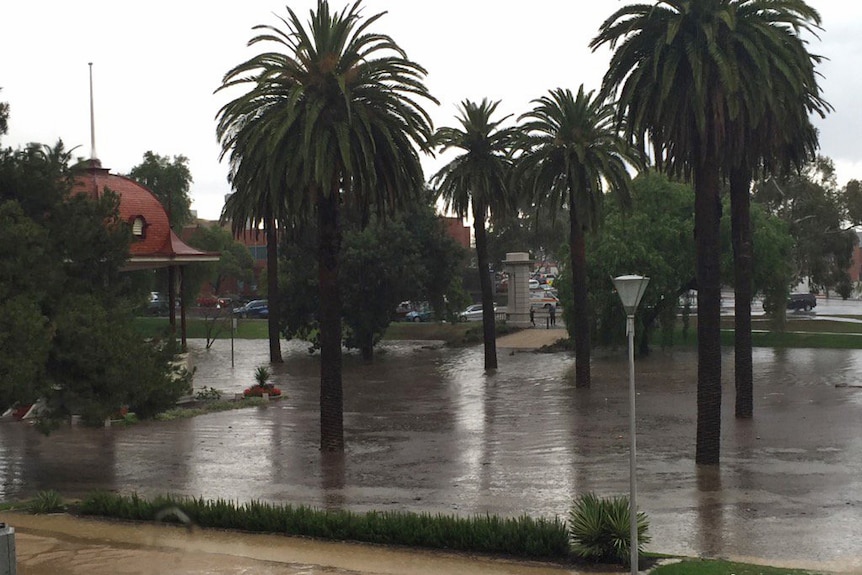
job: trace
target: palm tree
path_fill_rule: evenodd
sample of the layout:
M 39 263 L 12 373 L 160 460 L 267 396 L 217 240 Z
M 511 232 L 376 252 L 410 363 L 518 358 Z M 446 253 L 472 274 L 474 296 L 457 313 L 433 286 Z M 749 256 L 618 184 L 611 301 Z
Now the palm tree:
M 254 29 L 263 31 L 249 42 L 275 46 L 228 71 L 220 89 L 248 88 L 247 92 L 224 106 L 219 113 L 218 133 L 224 152 L 230 154 L 234 184 L 238 191 L 277 199 L 275 217 L 306 219 L 316 213 L 319 234 L 318 257 L 319 264 L 321 369 L 320 411 L 321 449 L 329 452 L 344 450 L 341 353 L 342 333 L 340 292 L 337 280 L 342 231 L 340 220 L 341 204 L 348 202 L 383 215 L 424 183 L 417 147 L 427 152 L 432 131 L 431 119 L 419 103 L 420 99 L 437 103 L 424 86 L 425 69 L 408 59 L 403 50 L 388 36 L 369 30 L 385 13 L 362 19 L 360 0 L 338 13 L 331 13 L 327 0 L 319 0 L 306 26 L 289 7 L 287 18 L 278 18 L 283 26 L 259 25 Z
M 590 333 L 586 265 L 586 232 L 595 228 L 601 220 L 601 209 L 606 188 L 615 191 L 618 199 L 626 206 L 630 199 L 630 177 L 626 165 L 641 165 L 641 156 L 620 134 L 615 123 L 616 109 L 600 97 L 593 97 L 593 92 L 585 93 L 583 84 L 575 97 L 570 90 L 557 89 L 534 101 L 535 108 L 522 116 L 523 153 L 518 162 L 518 178 L 535 204 L 545 204 L 561 209 L 568 208 L 570 233 L 569 243 L 573 286 L 573 312 L 569 317 L 578 318 L 574 326 L 576 365 L 576 387 L 590 387 Z
M 478 104 L 466 99 L 460 105 L 459 128 L 445 127 L 438 130 L 434 138 L 443 152 L 452 148 L 464 152 L 437 172 L 432 179 L 445 203 L 446 209 L 452 211 L 462 218 L 472 213 L 482 297 L 484 352 L 484 366 L 486 370 L 497 368 L 494 301 L 490 273 L 485 223 L 487 219 L 502 215 L 508 210 L 510 199 L 507 183 L 512 165 L 511 152 L 517 133 L 513 127 L 501 127 L 508 115 L 498 120 L 491 120 L 500 102 L 484 99 Z
M 221 214 L 221 223 L 230 222 L 233 234 L 259 233 L 262 226 L 266 241 L 268 317 L 268 336 L 271 363 L 282 363 L 283 359 L 281 351 L 279 323 L 280 313 L 280 300 L 278 280 L 278 223 L 282 219 L 276 216 L 279 211 L 279 198 L 270 193 L 256 194 L 262 188 L 256 188 L 251 185 L 247 188 L 241 188 L 227 199 Z
M 806 42 L 799 37 L 800 30 L 814 33 L 820 22 L 819 14 L 804 3 L 796 0 L 778 3 L 759 0 L 735 4 L 737 38 L 746 40 L 735 48 L 740 60 L 757 64 L 739 70 L 740 75 L 749 75 L 739 85 L 746 95 L 739 101 L 740 111 L 731 122 L 726 162 L 730 188 L 732 240 L 734 259 L 735 323 L 734 369 L 736 389 L 735 414 L 737 418 L 751 418 L 753 414 L 753 375 L 751 333 L 751 316 L 753 249 L 750 219 L 750 188 L 754 170 L 760 166 L 767 172 L 784 171 L 792 167 L 799 168 L 815 158 L 818 142 L 817 132 L 811 124 L 809 114 L 816 113 L 823 117 L 832 108 L 821 98 L 814 67 L 822 58 L 807 53 Z
M 770 48 L 765 36 L 774 26 L 782 27 L 788 14 L 805 14 L 801 0 L 660 0 L 654 4 L 631 5 L 618 10 L 605 21 L 590 46 L 594 49 L 606 43 L 615 50 L 602 84 L 606 93 L 619 90 L 620 118 L 626 118 L 630 136 L 643 145 L 647 136 L 651 139 L 657 164 L 673 173 L 692 175 L 696 194 L 695 214 L 698 298 L 698 409 L 696 463 L 715 464 L 719 463 L 721 395 L 720 346 L 719 188 L 721 173 L 732 167 L 727 161 L 731 144 L 740 144 L 739 137 L 747 132 L 734 131 L 734 122 L 748 114 L 751 119 L 762 119 L 763 100 L 755 91 L 785 89 L 787 84 L 771 86 L 759 75 Z M 743 138 L 739 152 L 744 155 L 746 143 Z M 762 15 L 758 23 L 750 14 Z M 769 12 L 753 10 L 758 5 Z M 788 85 L 796 85 L 791 75 Z

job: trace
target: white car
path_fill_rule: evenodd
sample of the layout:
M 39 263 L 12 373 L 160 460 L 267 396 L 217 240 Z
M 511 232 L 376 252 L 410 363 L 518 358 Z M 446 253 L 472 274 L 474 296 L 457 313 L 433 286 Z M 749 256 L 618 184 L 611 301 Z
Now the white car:
M 460 312 L 459 317 L 460 321 L 483 321 L 483 307 L 481 303 L 478 304 L 473 304 L 467 307 L 464 311 Z M 495 312 L 497 309 L 495 305 Z
M 536 279 L 530 279 L 529 282 L 529 286 L 528 286 L 530 290 L 538 289 L 540 288 L 540 284 L 538 280 Z

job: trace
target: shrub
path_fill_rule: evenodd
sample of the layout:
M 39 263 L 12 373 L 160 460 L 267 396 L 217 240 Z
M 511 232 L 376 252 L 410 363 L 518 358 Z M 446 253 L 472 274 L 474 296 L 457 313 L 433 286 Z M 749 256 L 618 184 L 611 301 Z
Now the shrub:
M 206 386 L 201 389 L 195 394 L 195 399 L 201 401 L 215 401 L 221 399 L 221 392 L 213 387 L 206 387 Z
M 259 366 L 256 370 L 255 375 L 255 380 L 257 383 L 257 385 L 263 387 L 268 385 L 269 380 L 271 376 L 271 372 L 267 367 L 263 366 Z
M 53 490 L 40 491 L 33 500 L 29 503 L 28 508 L 33 514 L 44 514 L 61 512 L 65 511 L 65 506 L 59 493 Z
M 601 498 L 592 493 L 588 493 L 576 499 L 570 511 L 568 529 L 573 552 L 579 557 L 600 562 L 613 562 L 628 565 L 630 561 L 630 518 L 628 497 Z M 640 511 L 637 515 L 638 547 L 638 554 L 643 553 L 643 545 L 649 542 L 647 515 Z
M 153 520 L 157 518 L 168 522 L 187 521 L 204 528 L 232 529 L 384 544 L 501 554 L 530 558 L 561 559 L 568 556 L 568 539 L 564 523 L 558 519 L 536 519 L 526 516 L 507 518 L 488 515 L 465 518 L 447 515 L 418 514 L 403 512 L 379 512 L 357 513 L 340 510 L 319 510 L 304 506 L 279 505 L 258 501 L 242 503 L 219 499 L 159 497 L 150 500 L 98 491 L 81 502 L 80 510 L 83 515 L 98 515 L 130 520 Z

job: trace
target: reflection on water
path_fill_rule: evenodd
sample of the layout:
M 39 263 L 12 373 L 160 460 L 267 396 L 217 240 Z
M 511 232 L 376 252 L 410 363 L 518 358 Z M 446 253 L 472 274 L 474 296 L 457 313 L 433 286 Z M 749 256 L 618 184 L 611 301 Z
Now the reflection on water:
M 319 507 L 542 516 L 566 515 L 573 496 L 589 491 L 610 495 L 628 493 L 628 374 L 624 350 L 594 359 L 592 389 L 574 388 L 574 360 L 567 354 L 499 353 L 499 369 L 487 375 L 482 368 L 482 346 L 451 351 L 413 342 L 388 343 L 370 366 L 354 355 L 344 357 L 344 379 L 346 451 L 343 456 L 322 455 L 318 448 L 319 364 L 302 343 L 285 344 L 285 364 L 273 366 L 273 379 L 286 397 L 267 406 L 207 415 L 187 420 L 105 429 L 66 428 L 46 438 L 24 424 L 0 424 L 0 499 L 24 497 L 50 487 L 72 497 L 100 488 L 153 495 L 166 492 L 205 497 L 310 504 Z M 666 552 L 836 559 L 862 556 L 862 402 L 856 386 L 862 352 L 850 350 L 755 350 L 755 419 L 737 422 L 733 416 L 732 354 L 723 355 L 724 402 L 721 469 L 698 469 L 694 464 L 696 362 L 694 351 L 657 352 L 637 363 L 639 504 L 650 518 L 654 549 Z M 212 386 L 230 396 L 251 384 L 256 366 L 267 363 L 266 341 L 236 341 L 235 368 L 231 368 L 229 342 L 219 342 L 208 352 L 200 342 L 191 342 L 197 387 Z

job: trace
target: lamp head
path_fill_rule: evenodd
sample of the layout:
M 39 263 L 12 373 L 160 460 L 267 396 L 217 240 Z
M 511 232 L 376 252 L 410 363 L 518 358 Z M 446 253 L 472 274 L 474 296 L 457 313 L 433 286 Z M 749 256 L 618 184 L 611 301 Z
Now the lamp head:
M 646 289 L 650 278 L 638 275 L 623 275 L 612 279 L 623 306 L 626 312 L 627 316 L 633 316 Z

